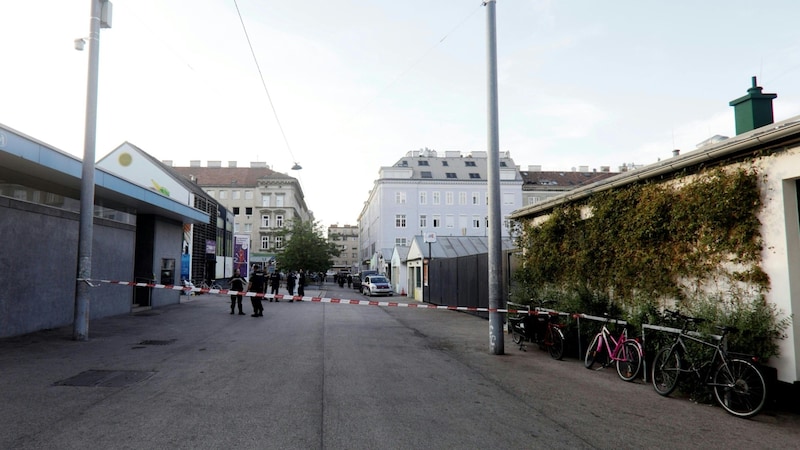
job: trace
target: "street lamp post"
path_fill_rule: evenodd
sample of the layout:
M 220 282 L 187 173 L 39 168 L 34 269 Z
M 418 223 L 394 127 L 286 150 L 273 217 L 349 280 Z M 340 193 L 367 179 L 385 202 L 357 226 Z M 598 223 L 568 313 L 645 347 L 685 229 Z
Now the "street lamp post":
M 496 311 L 501 307 L 502 301 L 501 268 L 501 255 L 502 251 L 500 225 L 501 227 L 500 202 L 498 101 L 497 57 L 496 28 L 496 0 L 485 0 L 484 4 L 487 8 L 487 62 L 488 98 L 487 102 L 488 118 L 488 165 L 487 188 L 489 195 L 488 215 L 489 219 L 488 238 L 488 292 L 490 335 L 490 353 L 496 355 L 504 355 L 503 315 Z
M 89 62 L 87 88 L 84 152 L 82 165 L 78 249 L 78 260 L 75 299 L 73 331 L 73 340 L 88 341 L 89 308 L 92 250 L 95 186 L 94 182 L 96 134 L 100 28 L 110 28 L 111 4 L 108 0 L 91 0 L 90 34 L 88 38 L 89 50 Z M 83 46 L 76 41 L 76 49 L 82 50 Z

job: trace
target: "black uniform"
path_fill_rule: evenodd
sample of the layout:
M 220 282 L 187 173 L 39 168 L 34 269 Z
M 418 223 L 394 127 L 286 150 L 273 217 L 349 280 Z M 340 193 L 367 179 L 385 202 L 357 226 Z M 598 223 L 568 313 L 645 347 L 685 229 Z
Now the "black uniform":
M 267 280 L 265 273 L 259 268 L 251 275 L 248 291 L 263 294 L 266 292 Z M 251 301 L 254 312 L 251 317 L 263 317 L 263 312 L 262 297 L 252 296 Z

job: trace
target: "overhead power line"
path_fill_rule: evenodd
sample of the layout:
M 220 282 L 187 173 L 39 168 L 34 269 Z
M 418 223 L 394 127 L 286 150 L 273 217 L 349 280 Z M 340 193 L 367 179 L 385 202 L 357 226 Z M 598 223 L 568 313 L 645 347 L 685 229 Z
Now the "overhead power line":
M 294 156 L 290 145 L 269 92 L 261 69 L 252 44 L 244 21 L 236 0 L 233 0 L 235 6 L 252 56 L 255 64 L 263 87 L 274 115 L 277 124 L 289 153 L 294 163 L 293 169 L 298 169 L 300 168 Z

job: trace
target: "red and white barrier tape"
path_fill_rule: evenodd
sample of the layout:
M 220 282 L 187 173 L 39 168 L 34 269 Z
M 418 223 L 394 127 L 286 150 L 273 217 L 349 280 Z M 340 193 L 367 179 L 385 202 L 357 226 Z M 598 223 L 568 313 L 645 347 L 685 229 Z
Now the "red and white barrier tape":
M 191 292 L 226 295 L 241 295 L 245 297 L 261 297 L 266 299 L 291 300 L 298 302 L 303 301 L 321 303 L 378 306 L 401 307 L 420 309 L 433 309 L 474 312 L 489 312 L 537 315 L 550 313 L 533 310 L 523 310 L 495 308 L 452 306 L 417 303 L 409 303 L 386 301 L 360 300 L 323 297 L 303 296 L 293 296 L 281 294 L 273 294 L 237 291 L 226 289 L 215 289 L 148 283 L 141 283 L 109 280 L 85 279 L 79 279 L 92 285 L 93 282 L 136 287 L 143 287 Z

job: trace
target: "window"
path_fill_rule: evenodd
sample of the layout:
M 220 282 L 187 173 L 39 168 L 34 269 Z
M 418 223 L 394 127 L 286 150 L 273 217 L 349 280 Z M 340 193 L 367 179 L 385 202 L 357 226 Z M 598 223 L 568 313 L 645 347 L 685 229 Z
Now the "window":
M 399 246 L 403 247 L 407 246 L 407 239 L 405 238 L 400 237 L 395 239 L 395 246 Z
M 424 205 L 427 204 L 427 192 L 419 192 L 419 203 L 420 205 Z
M 433 226 L 434 228 L 438 228 L 441 226 L 440 223 L 440 216 L 438 215 L 433 215 Z
M 278 249 L 279 249 L 283 247 L 283 236 L 276 236 L 275 239 L 275 248 Z
M 406 216 L 403 214 L 397 214 L 395 218 L 395 224 L 396 228 L 405 228 L 406 226 Z
M 442 162 L 442 166 L 449 166 L 449 165 L 448 161 L 444 160 Z
M 418 162 L 418 166 L 429 166 L 429 162 L 426 160 L 419 160 Z
M 396 192 L 395 195 L 395 203 L 398 204 L 406 204 L 406 193 L 404 192 Z
M 481 220 L 479 216 L 473 216 L 472 221 L 472 227 L 475 228 L 480 228 L 481 222 Z
M 419 227 L 422 228 L 426 228 L 427 226 L 427 216 L 425 215 L 420 215 L 419 218 Z
M 428 178 L 428 179 L 432 178 L 432 172 L 430 171 L 421 171 L 421 178 Z
M 473 161 L 465 161 L 465 166 L 468 167 L 476 167 L 476 163 Z
M 454 228 L 455 226 L 455 219 L 454 215 L 449 215 L 451 214 L 447 215 L 446 216 L 446 227 L 449 228 Z
M 455 179 L 457 178 L 457 174 L 452 172 L 447 172 L 446 174 L 446 178 L 451 179 Z
M 227 191 L 221 190 L 219 192 L 219 199 L 222 200 L 227 198 Z
M 357 253 L 355 252 L 354 251 L 351 255 L 351 256 L 353 259 L 357 259 Z
M 283 228 L 284 224 L 284 216 L 282 215 L 276 215 L 276 219 L 275 224 L 276 222 L 276 227 L 281 228 Z
M 453 192 L 448 191 L 447 193 L 446 191 L 446 204 L 448 205 L 452 205 L 454 201 L 454 197 Z
M 261 249 L 264 250 L 269 249 L 269 236 L 261 236 Z
M 253 191 L 251 190 L 245 190 L 245 200 L 252 200 L 253 198 Z
M 234 232 L 238 232 L 240 228 L 240 226 L 239 222 L 234 222 Z
M 270 195 L 268 194 L 264 194 L 261 199 L 261 206 L 264 207 L 269 207 L 270 205 Z
M 240 208 L 238 207 L 234 207 L 233 210 L 233 214 L 235 215 L 239 215 L 240 213 Z
M 434 205 L 438 205 L 441 203 L 440 198 L 440 192 L 436 191 L 435 190 L 432 194 L 432 204 Z
M 244 231 L 249 233 L 250 232 L 252 231 L 252 224 L 250 223 L 245 223 L 244 226 Z
M 541 201 L 541 197 L 535 196 L 531 196 L 533 197 L 528 197 L 528 205 L 533 205 L 538 203 Z
M 507 167 L 507 163 L 504 161 L 500 161 L 499 166 L 502 167 Z
M 238 200 L 241 199 L 241 191 L 239 190 L 233 190 L 232 193 L 232 197 L 230 197 L 234 200 Z
M 506 192 L 507 193 L 503 193 L 503 204 L 506 205 L 512 205 L 515 203 L 514 198 L 514 193 Z
M 245 213 L 247 216 L 251 216 L 253 208 L 251 207 L 246 207 L 245 209 Z
M 472 195 L 472 204 L 475 205 L 479 205 L 480 203 L 480 197 L 478 192 L 473 192 Z
M 205 192 L 212 198 L 215 198 L 215 191 L 213 190 L 209 190 Z
M 285 195 L 283 194 L 276 194 L 275 205 L 277 207 L 283 207 L 284 205 Z
M 466 205 L 467 203 L 467 196 L 466 192 L 459 192 L 459 205 Z
M 479 179 L 481 178 L 479 173 L 470 173 L 469 175 L 470 179 Z
M 270 216 L 268 215 L 262 215 L 261 218 L 261 226 L 262 228 L 266 228 L 270 226 Z

